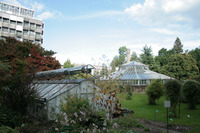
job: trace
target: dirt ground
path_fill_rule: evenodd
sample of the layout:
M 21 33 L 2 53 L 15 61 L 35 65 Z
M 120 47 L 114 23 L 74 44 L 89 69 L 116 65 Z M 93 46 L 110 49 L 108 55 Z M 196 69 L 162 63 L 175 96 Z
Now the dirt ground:
M 137 119 L 139 123 L 140 123 L 146 127 L 149 128 L 151 133 L 162 133 L 167 131 L 166 124 L 167 123 L 154 121 L 151 120 Z M 170 125 L 169 128 L 169 133 L 182 133 L 190 130 L 193 128 L 181 125 L 177 125 L 173 124 L 175 125 Z M 142 129 L 135 129 L 140 133 L 145 132 L 140 130 Z

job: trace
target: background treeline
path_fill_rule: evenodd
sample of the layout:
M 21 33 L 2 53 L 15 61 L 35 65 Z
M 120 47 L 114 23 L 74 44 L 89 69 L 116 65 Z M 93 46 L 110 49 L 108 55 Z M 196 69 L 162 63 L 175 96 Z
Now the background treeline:
M 200 47 L 194 49 L 190 51 L 186 50 L 187 51 L 183 51 L 183 45 L 180 39 L 177 37 L 174 43 L 172 48 L 170 49 L 163 48 L 158 51 L 158 55 L 156 56 L 153 55 L 151 45 L 149 48 L 147 45 L 143 47 L 142 52 L 143 53 L 138 56 L 135 52 L 132 52 L 131 57 L 131 61 L 138 61 L 144 64 L 148 65 L 150 70 L 164 74 L 177 79 L 179 80 L 194 79 L 199 80 L 200 75 L 199 77 L 200 59 Z M 126 53 L 128 48 L 125 46 L 121 46 L 118 51 L 119 55 L 116 55 L 113 59 L 111 63 L 112 71 L 115 71 L 117 66 L 118 67 L 123 64 L 126 63 Z

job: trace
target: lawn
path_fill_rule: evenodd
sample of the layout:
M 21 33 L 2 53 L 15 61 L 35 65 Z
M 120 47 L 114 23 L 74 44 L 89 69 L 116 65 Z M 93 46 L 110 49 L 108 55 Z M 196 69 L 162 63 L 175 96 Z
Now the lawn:
M 148 100 L 146 95 L 144 94 L 136 94 L 134 93 L 131 100 L 125 100 L 120 93 L 119 98 L 122 105 L 125 109 L 134 110 L 134 116 L 137 118 L 142 118 L 150 120 L 154 120 L 159 121 L 166 122 L 166 109 L 164 106 L 165 97 L 161 97 L 159 101 L 158 100 L 156 105 L 148 105 Z M 177 124 L 195 127 L 195 130 L 197 130 L 197 128 L 200 130 L 198 127 L 200 127 L 200 105 L 197 106 L 197 109 L 193 110 L 188 109 L 188 108 L 187 104 L 181 104 L 181 117 L 179 118 L 169 118 L 169 123 L 172 124 Z

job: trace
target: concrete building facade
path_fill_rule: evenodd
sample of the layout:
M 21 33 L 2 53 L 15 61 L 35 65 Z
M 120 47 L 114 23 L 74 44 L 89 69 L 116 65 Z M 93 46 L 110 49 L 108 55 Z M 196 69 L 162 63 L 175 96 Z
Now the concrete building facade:
M 43 32 L 44 24 L 41 20 L 34 18 L 34 11 L 26 8 L 9 4 L 2 2 L 0 2 L 0 39 L 2 39 L 5 37 L 14 37 L 18 40 L 23 41 L 30 41 L 38 44 L 42 44 L 43 42 Z

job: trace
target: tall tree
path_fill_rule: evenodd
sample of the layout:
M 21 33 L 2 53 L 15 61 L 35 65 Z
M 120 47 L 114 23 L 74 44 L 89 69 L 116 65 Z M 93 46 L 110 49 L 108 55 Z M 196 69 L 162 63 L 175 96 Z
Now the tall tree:
M 174 43 L 174 45 L 173 49 L 174 49 L 176 54 L 182 53 L 183 51 L 182 46 L 183 48 L 183 43 L 182 45 L 181 40 L 177 37 Z
M 144 53 L 140 54 L 140 56 L 141 62 L 147 65 L 149 65 L 149 67 L 152 71 L 153 70 L 157 67 L 154 66 L 156 66 L 153 55 L 152 50 L 152 48 L 147 46 L 146 44 L 143 48 L 142 52 Z
M 160 68 L 164 67 L 163 66 L 168 64 L 169 57 L 173 54 L 174 54 L 174 49 L 168 50 L 165 48 L 163 48 L 159 50 L 158 54 L 159 55 L 155 57 L 155 62 L 159 64 Z
M 111 65 L 112 69 L 113 73 L 118 65 L 119 67 L 120 62 L 119 64 L 119 57 L 116 55 L 113 59 L 110 65 Z
M 200 47 L 199 47 L 195 49 L 190 51 L 189 54 L 192 55 L 193 58 L 197 61 L 197 65 L 200 71 Z
M 4 40 L 0 40 L 0 73 L 3 75 L 0 75 L 0 89 L 1 93 L 0 94 L 3 98 L 3 105 L 20 113 L 24 115 L 26 113 L 26 109 L 27 107 L 34 98 L 36 95 L 34 88 L 31 87 L 32 80 L 34 79 L 35 72 L 40 71 L 60 68 L 60 63 L 51 56 L 51 55 L 56 52 L 45 50 L 38 45 L 36 45 L 30 42 L 25 42 L 17 41 L 16 39 L 12 38 L 7 38 Z
M 130 61 L 140 61 L 139 57 L 137 56 L 136 52 L 132 52 Z
M 123 46 L 119 48 L 118 51 L 119 55 L 116 55 L 113 59 L 110 65 L 111 65 L 112 69 L 112 71 L 115 71 L 115 68 L 118 67 L 123 64 L 126 63 L 126 54 L 127 50 L 126 46 Z
M 177 54 L 175 55 L 171 55 L 169 59 L 168 64 L 162 67 L 161 72 L 162 73 L 166 75 L 170 76 L 179 80 L 183 80 L 191 78 L 193 76 L 198 74 L 199 70 L 197 66 L 196 61 L 191 55 L 187 54 Z
M 126 59 L 127 53 L 126 55 L 127 50 L 126 46 L 121 46 L 123 47 L 120 47 L 118 51 L 119 53 L 119 64 L 121 65 L 125 63 L 126 63 Z
M 75 66 L 75 65 L 71 63 L 70 59 L 66 59 L 68 60 L 64 63 L 63 68 L 70 68 Z

